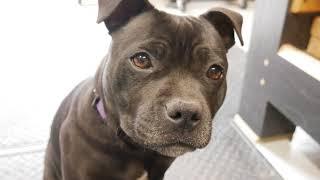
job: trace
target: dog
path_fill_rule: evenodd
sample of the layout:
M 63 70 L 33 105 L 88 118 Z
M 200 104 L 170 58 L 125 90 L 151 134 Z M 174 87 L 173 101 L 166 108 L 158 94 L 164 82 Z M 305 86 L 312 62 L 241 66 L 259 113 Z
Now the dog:
M 243 45 L 241 32 L 242 16 L 234 11 L 222 8 L 214 8 L 198 17 L 181 16 L 171 15 L 156 9 L 146 0 L 99 0 L 98 23 L 104 22 L 112 38 L 112 43 L 107 54 L 103 59 L 94 77 L 84 80 L 63 100 L 54 118 L 45 156 L 44 180 L 133 180 L 137 179 L 162 180 L 166 171 L 176 157 L 195 150 L 206 147 L 210 140 L 211 135 L 213 118 L 223 102 L 226 94 L 226 77 L 228 66 L 226 55 L 227 51 L 235 44 L 234 31 Z

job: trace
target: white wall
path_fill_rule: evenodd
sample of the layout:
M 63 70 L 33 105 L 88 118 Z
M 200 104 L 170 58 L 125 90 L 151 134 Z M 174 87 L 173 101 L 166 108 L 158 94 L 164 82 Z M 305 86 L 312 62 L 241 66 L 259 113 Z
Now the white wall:
M 46 138 L 49 133 L 48 129 L 59 104 L 71 89 L 77 85 L 81 80 L 93 75 L 100 61 L 106 53 L 110 38 L 104 24 L 96 24 L 97 6 L 82 7 L 78 4 L 77 0 L 16 0 L 14 1 L 1 1 L 0 4 L 0 149 L 9 146 L 15 146 L 22 140 L 24 143 L 45 142 Z

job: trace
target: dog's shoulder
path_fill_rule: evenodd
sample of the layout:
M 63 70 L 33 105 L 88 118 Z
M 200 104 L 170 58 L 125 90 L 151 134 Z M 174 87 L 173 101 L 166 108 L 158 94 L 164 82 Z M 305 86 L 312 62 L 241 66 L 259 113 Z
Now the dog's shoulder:
M 77 99 L 76 97 L 81 95 L 82 91 L 86 91 L 85 90 L 90 88 L 93 83 L 93 79 L 91 78 L 83 81 L 76 86 L 67 96 L 61 103 L 57 112 L 55 115 L 52 125 L 51 124 L 50 142 L 54 146 L 58 152 L 60 148 L 59 145 L 59 138 L 61 127 L 65 120 L 66 120 L 69 113 L 74 103 L 76 103 Z

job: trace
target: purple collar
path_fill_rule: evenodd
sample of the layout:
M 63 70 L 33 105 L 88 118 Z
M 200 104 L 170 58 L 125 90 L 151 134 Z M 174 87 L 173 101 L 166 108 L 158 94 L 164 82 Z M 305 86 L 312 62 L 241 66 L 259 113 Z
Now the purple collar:
M 106 123 L 107 115 L 107 114 L 104 107 L 103 101 L 99 96 L 96 91 L 96 89 L 94 89 L 93 92 L 94 98 L 92 103 L 92 107 L 94 108 L 102 119 L 104 123 Z M 116 132 L 118 137 L 119 137 L 127 144 L 132 148 L 136 149 L 140 147 L 123 131 L 121 127 L 119 127 Z
M 106 120 L 107 116 L 107 114 L 105 110 L 104 105 L 102 100 L 98 95 L 96 91 L 96 89 L 94 89 L 93 91 L 94 97 L 94 101 L 93 99 L 92 105 L 97 111 L 100 116 L 103 120 Z
M 101 117 L 101 118 L 105 120 L 107 116 L 107 115 L 104 108 L 103 102 L 99 97 L 97 104 L 96 103 L 96 108 L 98 112 Z

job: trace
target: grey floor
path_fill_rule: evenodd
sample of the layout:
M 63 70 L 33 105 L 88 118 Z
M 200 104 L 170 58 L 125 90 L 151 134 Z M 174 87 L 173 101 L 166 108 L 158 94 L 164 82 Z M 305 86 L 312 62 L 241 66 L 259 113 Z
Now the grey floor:
M 38 26 L 39 21 L 36 17 L 43 11 L 36 9 L 32 15 L 25 13 L 29 20 L 28 33 L 35 33 L 34 36 L 19 36 L 22 42 L 30 42 L 30 37 L 38 44 L 34 47 L 25 45 L 26 52 L 33 52 L 35 47 L 39 49 L 37 57 L 30 54 L 11 54 L 9 50 L 0 55 L 1 59 L 11 57 L 13 61 L 7 61 L 14 67 L 18 67 L 13 60 L 26 58 L 31 60 L 24 66 L 29 67 L 33 63 L 47 69 L 45 74 L 37 69 L 32 72 L 25 73 L 25 82 L 24 93 L 29 95 L 18 96 L 22 93 L 14 91 L 15 84 L 10 84 L 11 80 L 3 79 L 8 81 L 7 87 L 13 87 L 1 90 L 5 92 L 0 94 L 1 100 L 0 104 L 1 108 L 0 119 L 0 180 L 41 180 L 43 166 L 44 148 L 49 134 L 48 130 L 55 110 L 63 97 L 77 82 L 92 74 L 106 50 L 105 41 L 100 38 L 106 34 L 103 26 L 96 27 L 94 23 L 96 12 L 96 7 L 81 8 L 70 2 L 60 1 L 66 3 L 62 8 L 60 4 L 42 4 L 48 12 L 46 17 L 53 21 L 41 21 L 46 30 L 62 24 L 68 28 L 56 32 L 59 36 L 45 38 L 31 27 Z M 242 51 L 237 47 L 231 50 L 228 55 L 229 59 L 228 89 L 226 101 L 215 119 L 213 136 L 212 141 L 205 149 L 190 153 L 178 158 L 166 173 L 166 180 L 262 180 L 277 180 L 281 178 L 266 161 L 241 135 L 232 124 L 232 118 L 236 114 L 240 100 L 242 81 L 244 74 L 245 61 Z M 17 6 L 8 2 L 2 6 L 7 8 L 0 11 L 0 15 L 20 18 L 20 16 L 6 9 Z M 11 21 L 4 21 L 4 27 L 9 27 L 7 35 L 0 39 L 11 41 L 15 37 L 10 37 L 11 29 L 17 29 L 21 26 L 11 27 Z M 48 46 L 56 51 L 48 65 L 42 63 L 43 57 L 52 52 L 47 50 Z M 196 3 L 191 7 L 200 11 L 217 4 L 207 2 L 206 4 Z M 17 101 L 12 101 L 10 93 L 22 98 L 29 99 L 28 103 Z M 41 73 L 46 80 L 44 85 L 39 86 L 37 73 Z M 33 5 L 26 4 L 19 9 L 24 12 L 27 6 L 32 9 Z M 77 62 L 78 68 L 74 69 L 74 73 L 70 74 L 69 70 Z M 23 68 L 24 61 L 19 61 L 19 67 Z M 49 44 L 43 40 L 60 44 L 56 47 L 53 43 Z M 10 73 L 9 68 L 0 71 Z M 58 9 L 60 14 L 54 14 Z M 70 9 L 74 10 L 71 16 Z M 21 73 L 26 70 L 21 68 Z M 7 77 L 3 74 L 0 78 Z M 60 21 L 54 21 L 59 17 Z M 36 57 L 39 61 L 33 61 Z M 60 74 L 54 74 L 58 70 Z M 88 33 L 92 34 L 89 39 Z M 90 58 L 95 60 L 89 62 Z M 68 26 L 71 22 L 73 26 Z M 52 92 L 48 96 L 47 92 Z M 74 40 L 82 41 L 80 43 Z M 42 46 L 45 43 L 49 45 Z

